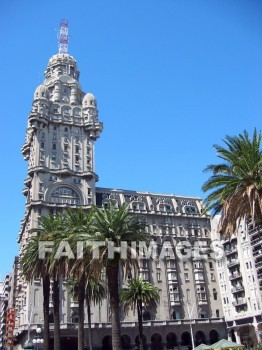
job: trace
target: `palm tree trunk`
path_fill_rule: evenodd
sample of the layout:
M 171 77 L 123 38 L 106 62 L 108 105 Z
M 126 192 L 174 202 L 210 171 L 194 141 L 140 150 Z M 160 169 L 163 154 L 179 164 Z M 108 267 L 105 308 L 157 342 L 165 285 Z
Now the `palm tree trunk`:
M 114 264 L 113 263 L 108 266 L 107 266 L 106 270 L 108 282 L 109 297 L 110 301 L 111 313 L 112 335 L 112 349 L 115 350 L 120 350 L 122 349 L 121 342 L 121 336 L 120 315 L 119 292 L 118 273 L 119 275 L 119 265 L 118 263 Z
M 88 329 L 89 345 L 89 350 L 93 350 L 92 342 L 92 338 L 91 323 L 91 306 L 89 300 L 86 300 L 87 305 L 87 309 L 88 323 Z
M 84 274 L 82 274 L 79 280 L 78 289 L 78 310 L 79 315 L 78 322 L 78 350 L 83 350 L 84 348 L 84 310 L 85 290 L 85 278 Z
M 53 285 L 53 299 L 54 319 L 54 350 L 59 350 L 61 349 L 60 340 L 60 294 L 59 280 L 55 280 L 54 278 Z
M 140 300 L 137 304 L 138 321 L 139 327 L 139 342 L 140 350 L 145 350 L 145 347 L 143 333 L 143 328 L 142 311 L 142 303 Z
M 43 334 L 44 344 L 44 350 L 49 350 L 49 341 L 50 337 L 49 324 L 49 313 L 50 285 L 50 280 L 49 275 L 46 275 L 43 279 L 43 304 L 44 324 Z

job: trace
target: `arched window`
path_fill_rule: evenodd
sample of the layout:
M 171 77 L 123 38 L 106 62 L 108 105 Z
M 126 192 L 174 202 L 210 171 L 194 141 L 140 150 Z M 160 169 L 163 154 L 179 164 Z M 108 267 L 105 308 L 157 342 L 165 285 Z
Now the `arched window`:
M 80 204 L 80 200 L 78 195 L 72 188 L 64 186 L 60 186 L 62 187 L 56 187 L 56 189 L 52 192 L 51 197 L 51 202 L 56 203 L 78 204 Z

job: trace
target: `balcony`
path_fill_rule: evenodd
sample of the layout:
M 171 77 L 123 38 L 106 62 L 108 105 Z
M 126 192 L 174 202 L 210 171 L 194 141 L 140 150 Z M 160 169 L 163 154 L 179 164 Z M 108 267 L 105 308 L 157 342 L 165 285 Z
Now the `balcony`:
M 262 261 L 259 261 L 255 263 L 256 270 L 257 269 L 258 269 L 262 268 Z
M 249 234 L 251 238 L 253 237 L 257 234 L 261 233 L 262 231 L 262 225 L 260 225 L 254 228 L 249 230 Z
M 257 275 L 258 280 L 262 280 L 262 273 L 261 273 Z
M 235 272 L 237 273 L 233 273 L 230 277 L 229 275 L 229 280 L 234 280 L 235 279 L 242 278 L 242 274 L 239 272 Z
M 228 260 L 227 263 L 227 267 L 230 268 L 236 265 L 239 265 L 239 260 L 237 259 L 231 259 L 233 260 Z
M 239 292 L 244 291 L 244 287 L 242 286 L 234 286 L 231 290 L 232 293 L 238 293 Z
M 232 302 L 233 306 L 237 307 L 242 305 L 247 304 L 247 302 L 245 298 L 240 298 Z
M 234 247 L 229 248 L 228 247 L 225 251 L 226 256 L 228 256 L 234 253 L 237 253 L 237 248 L 233 246 Z
M 262 256 L 262 249 L 260 249 L 258 250 L 253 252 L 253 256 L 256 257 Z
M 251 244 L 252 246 L 256 246 L 257 244 L 261 244 L 262 242 L 262 238 L 261 237 L 257 237 L 259 238 L 256 238 L 252 240 L 251 239 Z

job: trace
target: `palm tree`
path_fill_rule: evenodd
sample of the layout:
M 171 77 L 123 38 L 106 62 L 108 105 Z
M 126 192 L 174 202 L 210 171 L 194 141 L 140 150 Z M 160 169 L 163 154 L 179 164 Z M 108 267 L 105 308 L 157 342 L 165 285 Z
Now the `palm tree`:
M 212 211 L 213 215 L 221 213 L 219 229 L 225 235 L 234 233 L 241 220 L 252 218 L 254 224 L 261 219 L 262 213 L 262 169 L 261 132 L 257 133 L 256 128 L 251 138 L 246 130 L 237 136 L 226 136 L 224 142 L 225 146 L 214 145 L 217 155 L 223 162 L 217 165 L 209 165 L 204 171 L 212 173 L 211 177 L 203 184 L 202 189 L 204 192 L 211 191 L 206 198 L 205 202 L 207 209 Z
M 139 339 L 140 349 L 144 350 L 145 348 L 143 333 L 143 317 L 142 313 L 144 308 L 150 307 L 155 310 L 156 310 L 159 299 L 159 293 L 158 288 L 154 286 L 154 285 L 139 278 L 136 278 L 127 282 L 127 287 L 121 290 L 120 295 L 120 299 L 124 306 L 126 312 L 131 308 L 132 310 L 136 310 L 137 312 L 139 328 Z
M 84 311 L 85 293 L 86 277 L 88 276 L 88 272 L 90 261 L 89 249 L 85 249 L 81 258 L 74 260 L 62 257 L 59 262 L 65 274 L 69 277 L 77 280 L 78 317 L 78 350 L 84 350 Z M 55 246 L 59 246 L 62 241 L 68 242 L 76 258 L 78 253 L 78 243 L 85 240 L 90 231 L 91 211 L 87 213 L 81 208 L 76 210 L 68 209 L 64 215 L 64 231 L 57 237 Z
M 92 341 L 91 322 L 91 305 L 92 301 L 95 304 L 101 303 L 102 299 L 104 299 L 106 295 L 106 290 L 105 286 L 104 281 L 100 280 L 96 281 L 91 276 L 87 278 L 87 282 L 85 286 L 85 297 L 87 309 L 88 323 L 89 345 L 89 350 L 93 349 Z M 77 297 L 78 293 L 78 281 L 75 279 L 69 279 L 67 284 L 69 288 L 70 292 L 70 293 L 74 299 Z
M 149 235 L 144 229 L 144 225 L 138 222 L 138 220 L 128 212 L 127 206 L 123 206 L 118 209 L 112 203 L 108 206 L 104 206 L 100 209 L 94 206 L 93 210 L 92 235 L 90 238 L 93 242 L 104 242 L 105 245 L 99 247 L 100 253 L 99 259 L 93 259 L 93 263 L 97 270 L 102 271 L 103 268 L 106 273 L 109 296 L 109 302 L 111 310 L 112 338 L 112 346 L 113 350 L 121 350 L 121 333 L 120 322 L 119 277 L 120 268 L 124 267 L 126 272 L 131 271 L 132 266 L 137 266 L 137 261 L 132 256 L 132 250 L 130 247 L 131 242 L 148 241 L 149 239 Z M 112 244 L 116 248 L 121 248 L 121 242 L 126 242 L 127 246 L 126 253 L 126 257 L 122 258 L 119 251 L 110 256 L 112 251 Z
M 53 305 L 54 327 L 54 350 L 60 350 L 61 346 L 60 341 L 60 275 L 60 271 L 55 259 L 54 258 L 54 249 L 53 252 L 47 255 L 44 261 L 40 259 L 40 263 L 47 269 L 49 278 L 52 278 L 52 289 Z M 34 232 L 40 235 L 40 241 L 49 241 L 54 242 L 56 238 L 61 234 L 63 227 L 63 216 L 59 213 L 55 216 L 50 214 L 44 218 L 44 216 L 40 217 L 38 223 L 38 227 L 31 230 L 30 232 Z
M 91 323 L 91 304 L 93 301 L 94 305 L 99 304 L 103 301 L 102 300 L 106 297 L 106 289 L 104 281 L 100 279 L 101 280 L 92 279 L 91 275 L 87 280 L 87 281 L 85 289 L 85 295 L 87 308 L 88 324 L 89 344 L 89 350 L 93 350 L 92 340 Z
M 26 246 L 22 252 L 20 259 L 20 265 L 22 273 L 28 282 L 32 282 L 33 278 L 42 278 L 43 286 L 43 303 L 44 325 L 44 330 L 43 334 L 44 342 L 44 350 L 49 350 L 49 340 L 50 336 L 49 325 L 49 310 L 50 288 L 50 277 L 48 265 L 48 259 L 43 260 L 39 259 L 39 243 L 43 238 L 40 236 L 31 236 Z

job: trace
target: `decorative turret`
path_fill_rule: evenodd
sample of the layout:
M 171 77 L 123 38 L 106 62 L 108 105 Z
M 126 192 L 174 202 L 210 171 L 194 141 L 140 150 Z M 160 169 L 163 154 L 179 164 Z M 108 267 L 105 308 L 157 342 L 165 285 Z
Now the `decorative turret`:
M 89 133 L 89 137 L 94 140 L 95 140 L 99 137 L 101 132 L 103 129 L 103 125 L 102 123 L 98 121 L 98 116 L 97 103 L 95 98 L 93 94 L 89 93 L 87 93 L 84 97 L 82 103 L 84 121 L 85 129 Z

